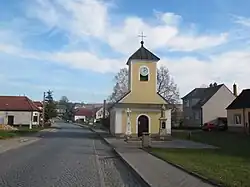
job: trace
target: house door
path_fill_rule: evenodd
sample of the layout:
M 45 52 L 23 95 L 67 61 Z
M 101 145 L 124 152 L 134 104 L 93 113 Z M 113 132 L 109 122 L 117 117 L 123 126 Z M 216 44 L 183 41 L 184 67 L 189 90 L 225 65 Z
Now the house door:
M 141 115 L 138 119 L 138 137 L 142 136 L 142 133 L 145 132 L 149 132 L 149 120 L 147 116 L 143 115 Z
M 8 116 L 8 120 L 7 124 L 10 125 L 14 125 L 14 116 Z

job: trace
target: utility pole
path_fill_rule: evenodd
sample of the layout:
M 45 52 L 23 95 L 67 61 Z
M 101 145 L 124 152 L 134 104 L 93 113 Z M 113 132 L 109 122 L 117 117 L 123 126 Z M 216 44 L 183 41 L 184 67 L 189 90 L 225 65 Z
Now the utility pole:
M 107 118 L 106 117 L 106 100 L 104 100 L 103 105 L 103 119 Z
M 42 125 L 43 129 L 45 125 L 45 91 L 43 94 L 43 105 L 42 116 L 43 118 Z

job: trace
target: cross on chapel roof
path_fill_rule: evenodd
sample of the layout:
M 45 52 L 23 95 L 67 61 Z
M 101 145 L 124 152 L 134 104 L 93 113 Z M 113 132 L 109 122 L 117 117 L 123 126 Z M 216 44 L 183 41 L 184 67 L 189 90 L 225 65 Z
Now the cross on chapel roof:
M 131 60 L 145 60 L 154 61 L 158 61 L 161 59 L 155 55 L 147 49 L 144 47 L 144 43 L 143 38 L 147 36 L 144 36 L 142 31 L 142 34 L 143 35 L 139 35 L 137 36 L 142 38 L 142 39 L 140 43 L 141 43 L 141 47 L 133 54 L 130 56 L 126 64 L 128 65 Z

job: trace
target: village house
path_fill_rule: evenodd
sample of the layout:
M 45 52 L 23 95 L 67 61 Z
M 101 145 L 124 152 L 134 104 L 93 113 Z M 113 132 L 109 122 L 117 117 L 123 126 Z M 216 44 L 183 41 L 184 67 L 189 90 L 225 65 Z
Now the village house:
M 33 102 L 39 109 L 41 112 L 43 109 L 43 103 L 40 101 L 33 101 Z
M 96 108 L 95 111 L 95 119 L 98 121 L 102 119 L 103 117 L 104 119 L 104 110 L 103 105 L 102 107 Z M 106 119 L 109 115 L 109 113 L 107 109 L 105 109 L 105 117 Z M 107 108 L 110 106 L 108 105 L 105 107 Z
M 39 101 L 33 101 L 34 104 L 39 108 L 40 112 L 39 117 L 40 115 L 40 123 L 42 123 L 43 117 L 43 102 Z
M 93 110 L 85 108 L 77 108 L 76 110 L 75 108 L 74 117 L 74 121 L 79 122 L 85 122 L 89 119 L 93 117 L 94 117 L 94 115 Z
M 240 94 L 226 109 L 227 109 L 227 113 L 228 129 L 233 131 L 246 132 L 250 132 L 250 125 L 249 127 L 250 121 L 250 89 L 244 89 Z M 235 84 L 234 86 L 235 94 L 237 94 L 237 88 Z
M 206 123 L 211 123 L 215 124 L 215 125 L 219 123 L 219 119 L 222 119 L 227 117 L 227 113 L 226 108 L 236 97 L 224 84 L 217 85 L 215 82 L 214 84 L 210 84 L 210 86 L 206 88 L 196 88 L 194 89 L 182 98 L 183 102 L 183 113 L 184 119 L 183 124 L 184 126 L 193 127 L 198 127 Z
M 40 111 L 40 110 L 28 97 L 24 96 L 0 96 L 0 115 L 1 121 L 5 124 L 13 126 L 25 126 L 30 125 L 30 123 L 35 126 L 39 125 Z
M 66 112 L 67 111 L 67 107 L 66 106 L 61 104 L 57 104 L 56 107 L 57 116 L 59 117 L 63 117 L 63 116 Z

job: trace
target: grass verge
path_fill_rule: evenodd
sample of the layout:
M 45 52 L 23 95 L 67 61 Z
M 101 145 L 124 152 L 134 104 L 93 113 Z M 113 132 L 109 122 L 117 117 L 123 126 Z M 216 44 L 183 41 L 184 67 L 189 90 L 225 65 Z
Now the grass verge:
M 41 127 L 37 128 L 30 129 L 27 127 L 20 127 L 22 128 L 18 128 L 18 130 L 12 131 L 14 130 L 8 131 L 4 130 L 0 130 L 0 139 L 5 139 L 17 137 L 30 135 L 31 134 L 36 133 L 43 129 L 44 128 L 39 128 Z
M 192 134 L 191 139 L 192 140 L 209 144 L 214 145 L 220 147 L 220 149 L 213 150 L 209 149 L 198 149 L 151 149 L 152 153 L 165 160 L 170 162 L 181 166 L 185 169 L 189 171 L 194 172 L 207 178 L 230 187 L 249 187 L 250 181 L 250 151 L 249 147 L 250 141 L 250 137 L 242 134 L 237 134 L 225 132 L 197 132 Z M 185 139 L 187 136 L 181 134 L 177 136 Z

